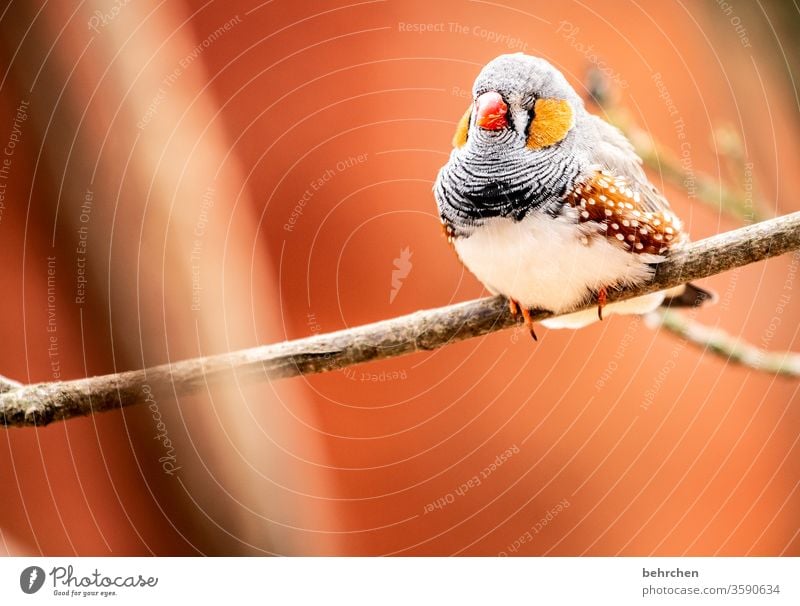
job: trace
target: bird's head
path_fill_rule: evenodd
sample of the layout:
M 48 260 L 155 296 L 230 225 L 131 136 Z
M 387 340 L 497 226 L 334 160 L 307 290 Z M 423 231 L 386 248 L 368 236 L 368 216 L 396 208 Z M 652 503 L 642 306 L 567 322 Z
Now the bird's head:
M 459 123 L 453 142 L 455 148 L 437 176 L 434 192 L 443 220 L 462 235 L 481 222 L 492 218 L 510 216 L 519 221 L 534 210 L 556 211 L 561 207 L 556 194 L 568 188 L 590 163 L 591 151 L 587 142 L 593 140 L 592 136 L 579 136 L 578 132 L 585 128 L 588 115 L 579 96 L 557 69 L 542 59 L 518 53 L 499 56 L 482 69 L 473 86 L 473 100 Z
M 484 144 L 537 150 L 559 145 L 574 128 L 577 114 L 583 109 L 582 101 L 560 72 L 544 59 L 518 53 L 502 55 L 491 61 L 482 69 L 473 86 L 473 101 L 459 123 L 453 142 L 456 148 L 464 147 L 472 141 Z

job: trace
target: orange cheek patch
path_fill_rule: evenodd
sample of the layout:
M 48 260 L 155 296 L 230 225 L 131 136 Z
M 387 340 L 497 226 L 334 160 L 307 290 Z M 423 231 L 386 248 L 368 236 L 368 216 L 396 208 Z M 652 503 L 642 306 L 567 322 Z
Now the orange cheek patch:
M 458 123 L 457 128 L 452 141 L 453 147 L 460 148 L 466 144 L 472 110 L 472 106 L 470 105 Z
M 527 142 L 527 146 L 532 149 L 537 149 L 550 146 L 564 139 L 573 125 L 573 111 L 568 101 L 560 99 L 539 99 L 535 102 L 534 111 L 534 119 L 530 126 Z

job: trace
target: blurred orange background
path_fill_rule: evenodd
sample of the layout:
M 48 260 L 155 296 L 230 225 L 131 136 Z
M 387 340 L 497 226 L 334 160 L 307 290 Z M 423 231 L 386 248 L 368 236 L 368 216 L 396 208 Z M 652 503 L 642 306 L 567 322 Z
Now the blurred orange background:
M 691 195 L 694 176 L 704 172 L 736 189 L 753 188 L 766 215 L 798 211 L 798 128 L 796 15 L 775 0 L 762 10 L 739 3 L 446 1 L 288 2 L 46 3 L 11 2 L 1 14 L 0 141 L 10 162 L 0 217 L 0 253 L 4 270 L 0 373 L 25 382 L 67 379 L 131 369 L 329 331 L 482 296 L 481 284 L 463 270 L 441 235 L 431 188 L 479 68 L 498 53 L 524 51 L 550 60 L 584 96 L 587 69 L 603 62 L 617 106 L 683 164 L 685 188 L 650 170 L 695 239 L 737 227 L 742 222 Z M 244 385 L 231 382 L 206 392 L 36 429 L 5 429 L 0 454 L 0 553 L 59 555 L 289 554 L 294 555 L 800 555 L 800 404 L 797 381 L 744 369 L 634 318 L 616 318 L 577 332 L 541 330 L 537 345 L 516 329 L 432 351 L 318 376 Z M 695 316 L 767 350 L 798 350 L 797 254 L 705 280 L 721 299 Z M 720 126 L 739 135 L 743 157 L 734 169 L 724 157 Z M 399 288 L 391 281 L 398 264 L 407 267 Z

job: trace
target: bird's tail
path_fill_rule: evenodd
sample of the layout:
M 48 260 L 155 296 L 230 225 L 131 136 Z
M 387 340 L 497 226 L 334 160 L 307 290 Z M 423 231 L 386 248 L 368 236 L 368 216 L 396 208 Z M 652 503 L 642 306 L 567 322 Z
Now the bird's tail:
M 660 306 L 665 307 L 698 307 L 707 303 L 714 303 L 717 299 L 716 293 L 701 288 L 692 283 L 689 283 L 670 289 L 666 291 L 666 297 Z

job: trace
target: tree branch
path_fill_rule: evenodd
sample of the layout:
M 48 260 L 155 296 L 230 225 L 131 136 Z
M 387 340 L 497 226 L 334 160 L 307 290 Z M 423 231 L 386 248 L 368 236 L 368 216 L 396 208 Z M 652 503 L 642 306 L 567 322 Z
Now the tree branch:
M 241 380 L 268 380 L 329 371 L 360 363 L 425 351 L 506 328 L 515 324 L 504 298 L 497 296 L 415 313 L 354 328 L 282 343 L 166 364 L 146 369 L 70 381 L 43 383 L 16 387 L 0 394 L 0 421 L 6 426 L 41 426 L 49 423 L 145 402 L 155 393 L 182 395 L 197 391 L 207 384 L 233 376 Z M 800 216 L 798 212 L 705 239 L 674 253 L 657 267 L 653 280 L 646 284 L 609 293 L 608 302 L 623 300 L 700 279 L 800 248 Z M 553 316 L 548 312 L 533 313 L 533 319 L 537 321 Z
M 0 374 L 0 393 L 2 393 L 16 389 L 22 386 L 22 384 L 18 382 L 8 378 Z

